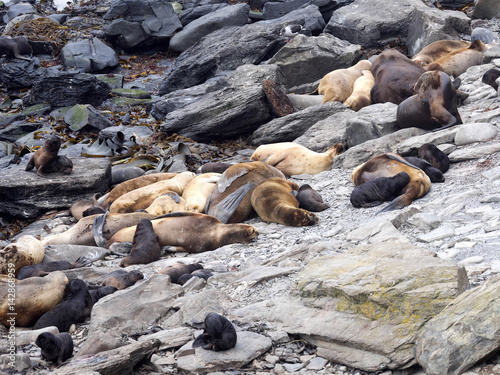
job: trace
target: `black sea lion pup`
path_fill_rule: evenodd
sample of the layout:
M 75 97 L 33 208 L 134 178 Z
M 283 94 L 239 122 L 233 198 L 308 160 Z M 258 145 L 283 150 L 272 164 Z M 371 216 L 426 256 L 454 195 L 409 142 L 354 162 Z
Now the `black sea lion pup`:
M 440 183 L 445 182 L 445 178 L 442 172 L 438 169 L 434 167 L 427 161 L 421 158 L 408 156 L 409 157 L 404 157 L 405 160 L 419 168 L 423 170 L 432 182 Z
M 21 280 L 25 279 L 29 277 L 34 277 L 45 276 L 54 271 L 60 271 L 89 266 L 91 262 L 87 258 L 83 257 L 79 257 L 73 264 L 68 261 L 63 260 L 26 266 L 20 269 L 17 275 L 17 279 Z
M 198 269 L 200 270 L 196 270 L 189 274 L 184 274 L 180 277 L 179 278 L 177 282 L 178 284 L 183 285 L 190 279 L 194 277 L 201 278 L 205 280 L 207 280 L 214 275 L 211 271 L 204 269 Z
M 320 212 L 330 207 L 327 203 L 325 203 L 319 193 L 312 188 L 309 184 L 303 184 L 299 189 L 297 193 L 296 198 L 299 203 L 299 207 L 308 211 L 316 212 Z
M 113 286 L 120 290 L 124 289 L 133 285 L 138 281 L 144 279 L 144 276 L 142 272 L 138 270 L 127 271 L 125 270 L 117 270 L 113 271 L 105 276 L 101 284 L 103 286 Z
M 434 167 L 438 169 L 443 173 L 449 170 L 450 161 L 448 156 L 436 146 L 434 144 L 426 143 L 421 146 L 418 151 L 418 157 L 427 161 Z
M 198 263 L 188 264 L 178 263 L 164 268 L 158 273 L 164 274 L 170 276 L 171 282 L 174 283 L 178 283 L 178 279 L 185 274 L 190 274 L 194 271 L 198 270 L 203 269 L 202 265 Z
M 52 309 L 41 316 L 35 324 L 33 328 L 34 330 L 51 326 L 56 326 L 60 332 L 68 332 L 72 324 L 84 322 L 89 317 L 93 305 L 92 298 L 89 292 L 87 285 L 83 280 L 75 279 L 69 282 L 66 288 L 66 295 L 62 302 L 57 305 Z
M 66 360 L 72 356 L 74 347 L 72 338 L 70 334 L 66 332 L 58 333 L 60 334 L 55 335 L 49 332 L 45 332 L 40 334 L 37 338 L 35 342 L 36 345 L 41 348 L 41 352 L 42 358 L 57 364 L 60 365 Z
M 95 304 L 100 299 L 103 297 L 113 293 L 119 289 L 113 286 L 109 285 L 107 286 L 102 286 L 95 289 L 89 290 L 89 292 L 92 298 L 93 304 Z
M 142 219 L 137 226 L 133 239 L 132 248 L 129 254 L 123 258 L 119 265 L 122 267 L 126 267 L 135 264 L 147 264 L 159 260 L 161 256 L 161 249 L 158 235 L 154 232 L 152 222 L 147 219 Z
M 61 142 L 58 136 L 54 134 L 50 134 L 46 139 L 44 145 L 33 154 L 27 164 L 25 170 L 28 171 L 34 168 L 36 168 L 38 176 L 46 176 L 47 173 L 60 172 L 67 174 L 71 173 L 73 165 L 70 159 L 64 156 L 57 156 Z
M 496 69 L 488 69 L 484 74 L 482 78 L 482 82 L 489 85 L 495 89 L 496 90 L 498 90 L 498 85 L 496 81 L 500 76 L 500 70 Z
M 221 351 L 230 349 L 236 346 L 237 336 L 235 328 L 227 318 L 215 313 L 209 313 L 204 320 L 204 332 L 195 339 L 192 345 L 193 348 L 200 347 L 207 350 Z
M 351 204 L 356 208 L 363 207 L 373 207 L 382 204 L 383 202 L 392 200 L 401 194 L 401 190 L 409 183 L 410 179 L 409 175 L 405 172 L 401 172 L 392 177 L 380 177 L 357 186 L 353 190 L 350 197 Z

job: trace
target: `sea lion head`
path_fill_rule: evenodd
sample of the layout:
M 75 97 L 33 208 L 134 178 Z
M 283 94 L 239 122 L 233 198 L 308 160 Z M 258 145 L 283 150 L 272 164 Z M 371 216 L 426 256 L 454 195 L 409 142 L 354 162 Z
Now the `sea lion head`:
M 45 358 L 52 361 L 58 357 L 60 350 L 60 343 L 57 339 L 55 335 L 49 332 L 45 332 L 40 334 L 37 338 L 35 342 L 36 345 L 41 348 L 42 353 Z
M 56 153 L 58 152 L 61 144 L 60 138 L 55 134 L 51 134 L 47 136 L 46 135 L 45 141 L 44 148 L 51 152 Z
M 144 279 L 144 276 L 142 272 L 138 270 L 133 270 L 129 272 L 128 271 L 127 277 L 128 281 L 132 284 L 134 284 L 138 281 Z

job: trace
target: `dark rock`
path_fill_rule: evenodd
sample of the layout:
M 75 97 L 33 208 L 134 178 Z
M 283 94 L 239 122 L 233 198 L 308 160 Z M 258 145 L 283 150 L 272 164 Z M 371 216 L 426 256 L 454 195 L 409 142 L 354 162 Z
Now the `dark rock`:
M 7 12 L 8 13 L 4 15 L 3 19 L 4 23 L 7 23 L 17 17 L 26 14 L 36 14 L 38 13 L 34 6 L 26 2 L 20 2 L 9 7 Z
M 266 97 L 271 108 L 273 114 L 278 117 L 282 117 L 290 114 L 295 111 L 291 102 L 287 95 L 277 87 L 277 85 L 271 80 L 265 80 L 261 83 Z
M 8 90 L 32 87 L 37 81 L 41 80 L 45 73 L 45 69 L 40 68 L 40 62 L 38 58 L 34 58 L 30 61 L 16 59 L 0 58 L 0 80 L 2 83 Z
M 118 56 L 114 50 L 98 38 L 93 38 L 69 43 L 64 46 L 61 51 L 61 55 L 64 65 L 67 70 L 77 70 L 83 73 L 97 72 L 106 69 L 117 67 L 119 63 Z
M 189 8 L 184 10 L 180 13 L 178 15 L 180 19 L 183 26 L 185 26 L 197 19 L 205 15 L 218 10 L 224 7 L 227 7 L 228 5 L 224 3 L 213 4 L 200 6 L 193 8 Z
M 472 14 L 472 18 L 489 19 L 500 16 L 500 3 L 496 0 L 478 0 L 475 3 L 474 10 Z
M 461 10 L 462 8 L 471 3 L 471 0 L 439 0 L 435 1 L 435 0 L 432 2 L 438 3 L 442 8 L 447 9 Z
M 113 122 L 112 122 L 104 116 L 91 105 L 87 104 L 88 105 L 76 105 L 72 107 L 67 110 L 64 116 L 64 121 L 69 127 L 72 131 L 78 131 L 86 127 L 87 128 L 98 129 L 100 130 L 109 127 L 113 126 Z

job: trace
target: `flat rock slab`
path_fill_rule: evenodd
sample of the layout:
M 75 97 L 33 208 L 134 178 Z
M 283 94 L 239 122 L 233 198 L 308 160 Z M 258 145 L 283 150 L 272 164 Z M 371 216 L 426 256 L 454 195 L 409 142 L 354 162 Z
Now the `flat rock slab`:
M 193 373 L 212 371 L 220 371 L 230 368 L 240 368 L 268 350 L 272 344 L 272 339 L 253 332 L 245 331 L 241 332 L 237 332 L 237 342 L 235 347 L 230 350 L 218 352 L 196 348 L 194 354 L 188 354 L 191 350 L 192 342 L 188 343 L 179 350 L 177 366 L 179 369 Z
M 73 172 L 69 175 L 58 173 L 52 173 L 47 178 L 38 176 L 34 170 L 25 171 L 25 164 L 2 170 L 2 178 L 0 182 L 0 217 L 14 217 L 27 219 L 36 218 L 49 210 L 69 208 L 76 200 L 92 197 L 95 193 L 104 193 L 111 184 L 111 166 L 109 160 L 102 159 L 71 158 L 73 165 Z

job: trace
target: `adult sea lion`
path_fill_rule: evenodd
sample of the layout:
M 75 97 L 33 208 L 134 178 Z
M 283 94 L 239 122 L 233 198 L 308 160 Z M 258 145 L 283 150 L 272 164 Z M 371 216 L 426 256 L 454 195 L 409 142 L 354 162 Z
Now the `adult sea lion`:
M 13 263 L 15 271 L 13 275 L 17 275 L 19 271 L 23 267 L 41 263 L 44 256 L 44 248 L 41 241 L 30 235 L 25 235 L 20 237 L 13 243 L 8 244 L 7 246 L 0 251 L 0 274 L 9 274 L 8 270 L 12 268 L 8 265 Z
M 40 277 L 48 275 L 50 272 L 59 271 L 89 266 L 90 262 L 84 257 L 79 257 L 74 263 L 64 260 L 57 261 L 26 266 L 20 269 L 17 275 L 17 280 L 22 280 L 31 277 Z
M 178 193 L 174 192 L 167 192 L 160 196 L 153 201 L 145 210 L 147 212 L 155 216 L 155 217 L 174 212 L 182 211 L 186 210 L 186 200 L 182 197 L 180 197 Z
M 41 355 L 43 359 L 47 360 L 60 365 L 66 360 L 72 356 L 74 347 L 73 341 L 71 336 L 68 332 L 63 332 L 56 335 L 52 333 L 48 332 L 42 332 L 37 338 L 35 342 L 36 345 L 41 348 Z
M 297 193 L 296 198 L 299 203 L 299 208 L 306 209 L 304 210 L 315 212 L 319 212 L 324 210 L 330 207 L 327 203 L 324 202 L 320 194 L 316 191 L 309 185 L 305 184 L 300 187 Z
M 344 105 L 351 110 L 358 111 L 362 108 L 371 104 L 372 104 L 370 93 L 375 81 L 373 75 L 370 70 L 362 70 L 362 76 L 358 77 L 354 83 L 353 87 L 353 91 L 351 95 L 345 100 Z
M 33 154 L 27 164 L 25 170 L 28 171 L 34 168 L 36 169 L 39 176 L 46 177 L 47 173 L 60 172 L 67 174 L 71 174 L 74 165 L 68 157 L 57 155 L 60 148 L 61 142 L 58 136 L 54 134 L 50 134 L 46 139 L 44 145 Z
M 484 74 L 482 78 L 482 82 L 487 84 L 494 88 L 496 90 L 498 90 L 498 85 L 496 81 L 500 76 L 500 70 L 496 69 L 488 69 Z
M 421 145 L 418 151 L 418 157 L 427 161 L 434 167 L 438 169 L 443 173 L 448 171 L 450 163 L 449 157 L 437 147 L 435 145 L 428 143 Z
M 111 286 L 115 287 L 119 290 L 124 289 L 133 285 L 138 281 L 144 279 L 144 276 L 142 272 L 138 270 L 134 270 L 128 271 L 119 269 L 119 270 L 113 271 L 105 276 L 102 282 L 101 286 Z
M 161 256 L 161 248 L 159 244 L 159 239 L 153 229 L 151 221 L 147 219 L 143 219 L 137 224 L 132 243 L 132 248 L 129 254 L 121 260 L 119 265 L 122 267 L 126 267 L 135 264 L 147 264 L 159 260 Z
M 158 235 L 161 246 L 173 246 L 177 252 L 199 253 L 212 250 L 231 243 L 249 242 L 255 238 L 258 233 L 256 229 L 249 225 L 245 224 L 223 224 L 215 217 L 203 214 L 187 212 L 180 212 L 165 215 L 161 218 L 155 219 L 151 221 L 155 232 Z M 115 242 L 120 242 L 131 241 L 137 227 L 133 226 L 119 231 L 106 243 L 108 247 Z
M 353 206 L 357 208 L 362 207 L 372 207 L 377 206 L 386 201 L 391 201 L 400 195 L 402 190 L 410 181 L 410 176 L 405 172 L 401 172 L 391 177 L 379 177 L 356 186 L 353 190 L 350 196 L 350 201 Z
M 278 143 L 263 145 L 258 147 L 251 156 L 251 160 L 256 161 L 262 161 L 276 168 L 288 176 L 302 174 L 317 174 L 332 168 L 334 158 L 344 151 L 344 147 L 342 143 L 338 143 L 323 153 L 317 153 L 297 143 L 291 142 Z
M 221 173 L 204 173 L 194 178 L 185 188 L 182 195 L 186 202 L 185 211 L 204 213 L 205 208 L 207 201 L 215 186 L 221 177 Z
M 237 336 L 235 328 L 229 320 L 223 316 L 215 313 L 209 313 L 204 320 L 204 331 L 193 341 L 192 348 L 201 347 L 207 350 L 219 351 L 228 350 L 234 347 L 237 341 Z
M 471 43 L 466 41 L 452 40 L 440 40 L 435 42 L 431 43 L 425 47 L 419 52 L 412 57 L 412 61 L 417 63 L 423 67 L 444 56 L 453 51 L 469 47 Z
M 403 158 L 413 165 L 423 170 L 424 172 L 429 178 L 433 182 L 440 183 L 445 182 L 445 178 L 442 172 L 438 169 L 432 166 L 430 163 L 423 159 L 418 157 L 407 156 Z
M 292 192 L 296 192 L 300 189 L 296 183 L 277 177 L 266 180 L 259 184 L 252 193 L 251 198 L 251 202 L 252 206 L 262 220 L 269 222 L 274 222 L 289 226 L 308 226 L 316 224 L 318 220 L 317 216 L 303 209 L 299 208 L 299 203 Z
M 164 268 L 158 273 L 163 274 L 170 276 L 171 283 L 178 283 L 178 279 L 185 274 L 190 274 L 194 271 L 198 270 L 203 269 L 202 265 L 198 263 L 186 264 L 182 263 L 178 263 Z

